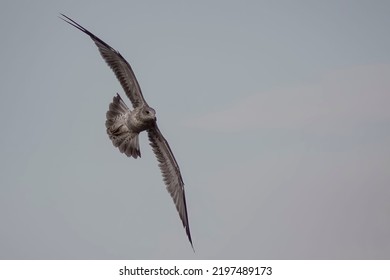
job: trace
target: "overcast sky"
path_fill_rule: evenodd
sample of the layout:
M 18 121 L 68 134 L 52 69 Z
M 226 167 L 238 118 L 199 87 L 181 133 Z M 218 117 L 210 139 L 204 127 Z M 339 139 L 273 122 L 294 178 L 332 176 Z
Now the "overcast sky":
M 0 6 L 0 75 L 0 126 L 0 259 L 390 259 L 390 68 L 390 1 L 339 1 L 3 1 Z M 104 62 L 90 38 L 58 18 L 60 12 L 74 19 L 119 51 L 132 65 L 148 104 L 156 109 L 160 128 L 168 140 L 180 166 L 185 184 L 190 224 L 196 254 L 192 251 L 171 198 L 166 190 L 145 133 L 140 138 L 142 158 L 136 160 L 125 156 L 114 148 L 105 131 L 105 114 L 113 97 L 117 92 L 125 97 L 119 83 Z

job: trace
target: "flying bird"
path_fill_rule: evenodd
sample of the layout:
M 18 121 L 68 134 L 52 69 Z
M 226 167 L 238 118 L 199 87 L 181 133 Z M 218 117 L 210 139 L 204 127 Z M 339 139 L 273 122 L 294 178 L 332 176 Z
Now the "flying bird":
M 133 110 L 129 109 L 118 93 L 114 98 L 106 114 L 106 122 L 105 124 L 107 133 L 114 146 L 118 148 L 120 152 L 125 154 L 126 156 L 136 158 L 141 156 L 139 144 L 139 133 L 146 131 L 148 135 L 149 142 L 158 161 L 162 176 L 167 189 L 173 200 L 192 248 L 194 249 L 191 236 L 185 196 L 184 184 L 179 167 L 168 143 L 158 128 L 155 110 L 148 105 L 143 96 L 139 84 L 129 63 L 124 59 L 120 53 L 82 26 L 70 18 L 61 13 L 62 17 L 61 19 L 88 35 L 95 43 L 101 55 L 108 65 L 112 70 L 119 81 L 125 93 L 130 100 L 133 106 Z

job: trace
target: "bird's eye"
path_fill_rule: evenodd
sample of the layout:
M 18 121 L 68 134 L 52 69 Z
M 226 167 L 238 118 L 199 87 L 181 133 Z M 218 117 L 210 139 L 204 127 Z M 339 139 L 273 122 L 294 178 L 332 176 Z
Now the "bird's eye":
M 146 110 L 145 113 L 148 114 L 151 112 L 148 110 Z

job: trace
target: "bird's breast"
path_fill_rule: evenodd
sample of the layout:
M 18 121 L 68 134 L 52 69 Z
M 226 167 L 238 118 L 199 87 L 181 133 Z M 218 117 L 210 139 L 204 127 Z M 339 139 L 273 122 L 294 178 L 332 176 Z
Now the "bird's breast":
M 152 125 L 153 125 L 149 119 L 144 119 L 141 114 L 141 111 L 136 109 L 129 114 L 128 119 L 128 127 L 134 132 L 140 133 L 139 132 L 149 129 Z

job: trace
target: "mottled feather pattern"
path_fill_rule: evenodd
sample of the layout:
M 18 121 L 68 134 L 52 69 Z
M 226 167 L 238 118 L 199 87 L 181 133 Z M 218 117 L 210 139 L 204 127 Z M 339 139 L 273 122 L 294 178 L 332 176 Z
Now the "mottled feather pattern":
M 190 231 L 184 187 L 184 184 L 179 167 L 171 150 L 168 143 L 163 136 L 158 128 L 156 121 L 155 110 L 149 106 L 144 99 L 139 84 L 131 67 L 121 54 L 82 26 L 65 15 L 61 14 L 63 20 L 88 35 L 94 42 L 98 48 L 101 55 L 108 65 L 113 71 L 120 83 L 126 94 L 132 103 L 134 110 L 129 109 L 118 94 L 114 98 L 106 115 L 107 119 L 106 124 L 107 133 L 112 141 L 113 145 L 128 156 L 136 158 L 141 156 L 139 145 L 139 133 L 147 129 L 150 144 L 158 161 L 162 176 L 167 189 L 173 200 L 191 245 L 194 250 Z
M 113 102 L 109 104 L 109 109 L 106 114 L 106 131 L 114 146 L 119 148 L 120 152 L 132 157 L 136 158 L 141 156 L 139 144 L 139 139 L 138 133 L 131 132 L 127 125 L 127 120 L 130 111 L 119 95 L 119 94 L 113 98 Z

